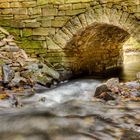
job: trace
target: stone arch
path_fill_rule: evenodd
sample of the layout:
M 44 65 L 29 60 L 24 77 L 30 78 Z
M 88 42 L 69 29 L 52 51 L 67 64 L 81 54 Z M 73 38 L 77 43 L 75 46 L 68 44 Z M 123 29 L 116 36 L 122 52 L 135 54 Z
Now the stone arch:
M 71 40 L 73 36 L 74 35 L 81 30 L 83 30 L 88 26 L 89 26 L 95 22 L 101 23 L 105 23 L 113 25 L 121 28 L 126 31 L 133 36 L 139 40 L 139 39 L 138 35 L 140 30 L 139 25 L 139 20 L 138 22 L 133 14 L 130 14 L 122 9 L 104 7 L 101 5 L 97 6 L 96 6 L 88 8 L 85 13 L 80 14 L 73 17 L 59 30 L 57 31 L 56 35 L 53 36 L 52 39 L 60 48 L 64 48 L 66 46 L 67 42 Z
M 73 56 L 74 51 L 73 53 L 74 48 L 71 48 L 72 45 L 67 45 L 70 44 L 73 40 L 74 36 L 79 33 L 83 33 L 89 26 L 89 29 L 92 25 L 93 29 L 95 24 L 95 26 L 98 24 L 102 25 L 106 25 L 111 28 L 112 27 L 114 27 L 119 30 L 117 31 L 122 31 L 127 36 L 123 36 L 125 37 L 121 43 L 122 45 L 130 35 L 134 37 L 139 41 L 139 32 L 140 34 L 139 22 L 135 17 L 134 15 L 127 12 L 120 8 L 119 9 L 115 8 L 111 8 L 101 5 L 96 5 L 98 6 L 94 6 L 87 9 L 85 13 L 80 14 L 73 17 L 59 30 L 58 31 L 52 38 L 49 38 L 49 41 L 53 42 L 53 46 L 56 46 L 56 49 L 60 49 L 63 53 L 64 51 L 64 57 L 62 57 L 62 62 L 66 65 L 71 68 L 70 69 L 74 66 L 70 65 L 75 61 L 79 61 Z M 121 60 L 116 60 L 116 62 L 115 63 L 108 66 L 106 67 L 110 68 L 120 66 L 122 65 L 122 59 L 123 61 L 122 57 Z M 118 51 L 119 53 L 117 57 L 115 58 L 113 59 L 119 59 L 118 57 L 120 57 L 122 52 L 119 49 Z M 103 71 L 107 68 L 101 68 L 101 70 L 99 72 Z M 70 56 L 67 54 L 71 54 Z M 80 68 L 77 70 L 81 70 Z M 72 62 L 71 60 L 72 58 Z

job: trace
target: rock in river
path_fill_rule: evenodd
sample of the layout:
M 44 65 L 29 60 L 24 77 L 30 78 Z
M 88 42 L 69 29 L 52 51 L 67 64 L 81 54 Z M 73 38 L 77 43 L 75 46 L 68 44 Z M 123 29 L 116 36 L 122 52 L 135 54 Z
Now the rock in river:
M 105 92 L 109 92 L 110 91 L 107 86 L 107 85 L 103 83 L 104 84 L 99 84 L 96 88 L 94 96 L 97 97 L 101 95 L 101 94 Z
M 8 84 L 12 79 L 14 77 L 14 73 L 10 68 L 8 65 L 3 65 L 2 68 L 3 78 L 2 76 L 3 82 L 4 84 Z

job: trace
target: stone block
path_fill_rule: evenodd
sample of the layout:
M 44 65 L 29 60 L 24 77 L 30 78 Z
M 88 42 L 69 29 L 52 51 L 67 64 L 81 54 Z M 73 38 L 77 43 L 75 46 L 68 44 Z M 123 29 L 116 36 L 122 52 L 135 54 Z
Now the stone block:
M 56 19 L 54 20 L 56 20 L 66 21 L 72 17 L 69 16 L 58 16 L 54 18 Z
M 27 15 L 14 15 L 14 19 L 29 19 L 29 16 Z
M 51 20 L 44 20 L 41 22 L 41 26 L 44 27 L 51 27 Z
M 69 38 L 72 38 L 73 36 L 73 35 L 67 28 L 63 27 L 62 30 L 66 35 L 68 35 Z
M 17 1 L 19 0 L 0 0 L 0 2 L 12 2 Z
M 87 2 L 91 2 L 91 0 L 65 0 L 65 3 L 78 3 L 82 2 L 83 3 Z
M 22 7 L 35 7 L 37 5 L 36 1 L 26 1 L 21 3 Z
M 3 2 L 5 3 L 0 3 L 0 8 L 10 8 L 10 3 L 8 2 Z
M 56 44 L 58 45 L 62 48 L 64 48 L 67 42 L 63 37 L 64 36 L 59 35 L 61 34 L 56 34 L 53 39 Z
M 58 16 L 62 16 L 65 15 L 65 11 L 58 11 Z
M 43 8 L 42 11 L 42 15 L 45 16 L 56 16 L 58 13 L 58 9 L 52 8 L 53 9 Z
M 61 5 L 59 6 L 59 10 L 68 10 L 72 9 L 72 4 L 63 4 L 65 5 Z
M 29 22 L 25 24 L 25 27 L 31 28 L 35 28 L 40 27 L 41 23 L 39 22 Z
M 54 19 L 54 16 L 49 16 L 43 17 L 45 16 L 41 16 L 37 18 L 37 21 L 40 21 L 38 22 L 46 20 L 50 20 Z
M 43 5 L 48 3 L 50 1 L 48 0 L 37 0 L 37 5 Z
M 9 9 L 4 9 L 0 12 L 5 15 L 12 14 L 12 8 L 7 8 Z
M 89 25 L 95 22 L 96 22 L 95 15 L 94 11 L 91 9 L 89 9 L 88 12 L 85 13 L 85 17 L 87 22 L 88 25 L 89 23 Z
M 79 9 L 75 10 L 68 10 L 66 11 L 66 15 L 72 15 L 70 16 L 75 15 L 82 13 L 83 13 L 87 10 L 85 9 Z
M 66 41 L 69 41 L 70 39 L 69 35 L 62 30 L 59 30 L 57 33 L 58 35 L 63 37 Z
M 32 19 L 36 19 L 41 16 L 39 15 L 30 15 L 30 18 Z
M 28 13 L 27 8 L 13 8 L 13 14 L 16 15 L 27 15 Z
M 85 14 L 81 14 L 78 16 L 81 23 L 83 27 L 87 27 L 87 22 L 85 16 Z
M 33 8 L 28 8 L 28 14 L 31 15 L 41 15 L 41 8 L 39 7 L 35 7 Z
M 65 0 L 49 0 L 50 3 L 57 4 L 64 4 Z
M 126 22 L 128 17 L 129 17 L 129 13 L 125 12 L 123 12 L 119 22 L 121 25 L 126 24 L 124 23 Z M 125 26 L 126 25 L 124 25 L 124 26 Z
M 18 28 L 24 28 L 25 27 L 25 23 L 24 23 L 20 21 L 19 21 L 14 20 L 10 22 L 11 27 Z
M 43 41 L 47 40 L 46 39 L 46 37 L 44 36 L 40 36 L 34 35 L 36 36 L 32 36 L 32 40 Z M 42 45 L 44 46 L 46 45 Z M 44 48 L 45 48 L 46 47 L 44 47 Z
M 74 29 L 75 27 L 75 30 L 78 30 L 82 28 L 82 25 L 78 17 L 76 17 L 70 20 L 71 24 L 72 23 Z
M 81 9 L 82 8 L 82 4 L 80 3 L 75 3 L 77 4 L 73 4 L 73 9 Z
M 49 50 L 60 50 L 61 49 L 52 39 L 48 38 L 47 38 L 46 42 L 47 40 L 47 46 Z
M 64 20 L 52 20 L 51 22 L 51 26 L 54 27 L 63 27 L 63 25 L 67 22 Z
M 11 8 L 17 8 L 22 7 L 21 3 L 19 2 L 11 2 L 10 5 Z
M 55 34 L 55 29 L 53 28 L 36 28 L 34 29 L 33 30 L 33 35 L 39 35 L 46 36 L 50 34 Z
M 9 15 L 0 15 L 0 19 L 4 19 L 2 20 L 9 19 L 9 20 L 13 19 L 13 15 L 11 14 Z
M 68 22 L 65 27 L 66 27 L 66 29 L 74 35 L 74 33 L 75 35 L 77 31 L 74 27 L 71 22 Z

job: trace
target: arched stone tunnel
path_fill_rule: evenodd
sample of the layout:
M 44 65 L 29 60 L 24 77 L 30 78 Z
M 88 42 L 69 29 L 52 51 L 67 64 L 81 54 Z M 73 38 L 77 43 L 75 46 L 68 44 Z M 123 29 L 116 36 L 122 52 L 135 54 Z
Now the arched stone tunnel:
M 71 55 L 71 56 L 70 60 L 68 57 L 70 64 L 69 64 L 72 71 L 76 73 L 80 72 L 93 73 L 102 73 L 114 68 L 118 68 L 122 66 L 123 62 L 123 43 L 130 37 L 129 33 L 119 27 L 108 24 L 102 23 L 93 23 L 93 24 L 83 30 L 84 31 L 79 32 L 73 36 L 72 40 L 68 43 L 67 44 L 65 48 L 65 52 L 68 56 Z

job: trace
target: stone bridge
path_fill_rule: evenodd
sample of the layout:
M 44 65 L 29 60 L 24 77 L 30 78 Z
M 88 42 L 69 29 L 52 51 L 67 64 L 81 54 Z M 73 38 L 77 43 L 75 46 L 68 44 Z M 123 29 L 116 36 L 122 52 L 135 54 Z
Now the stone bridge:
M 81 72 L 86 72 L 90 73 L 95 72 L 104 72 L 113 68 L 121 67 L 123 62 L 123 54 L 122 47 L 125 41 L 131 36 L 140 42 L 140 0 L 0 0 L 0 25 L 6 29 L 12 34 L 16 36 L 17 41 L 21 47 L 25 49 L 27 53 L 33 57 L 38 57 L 52 64 L 55 68 L 62 69 L 71 70 L 76 73 L 80 71 Z

